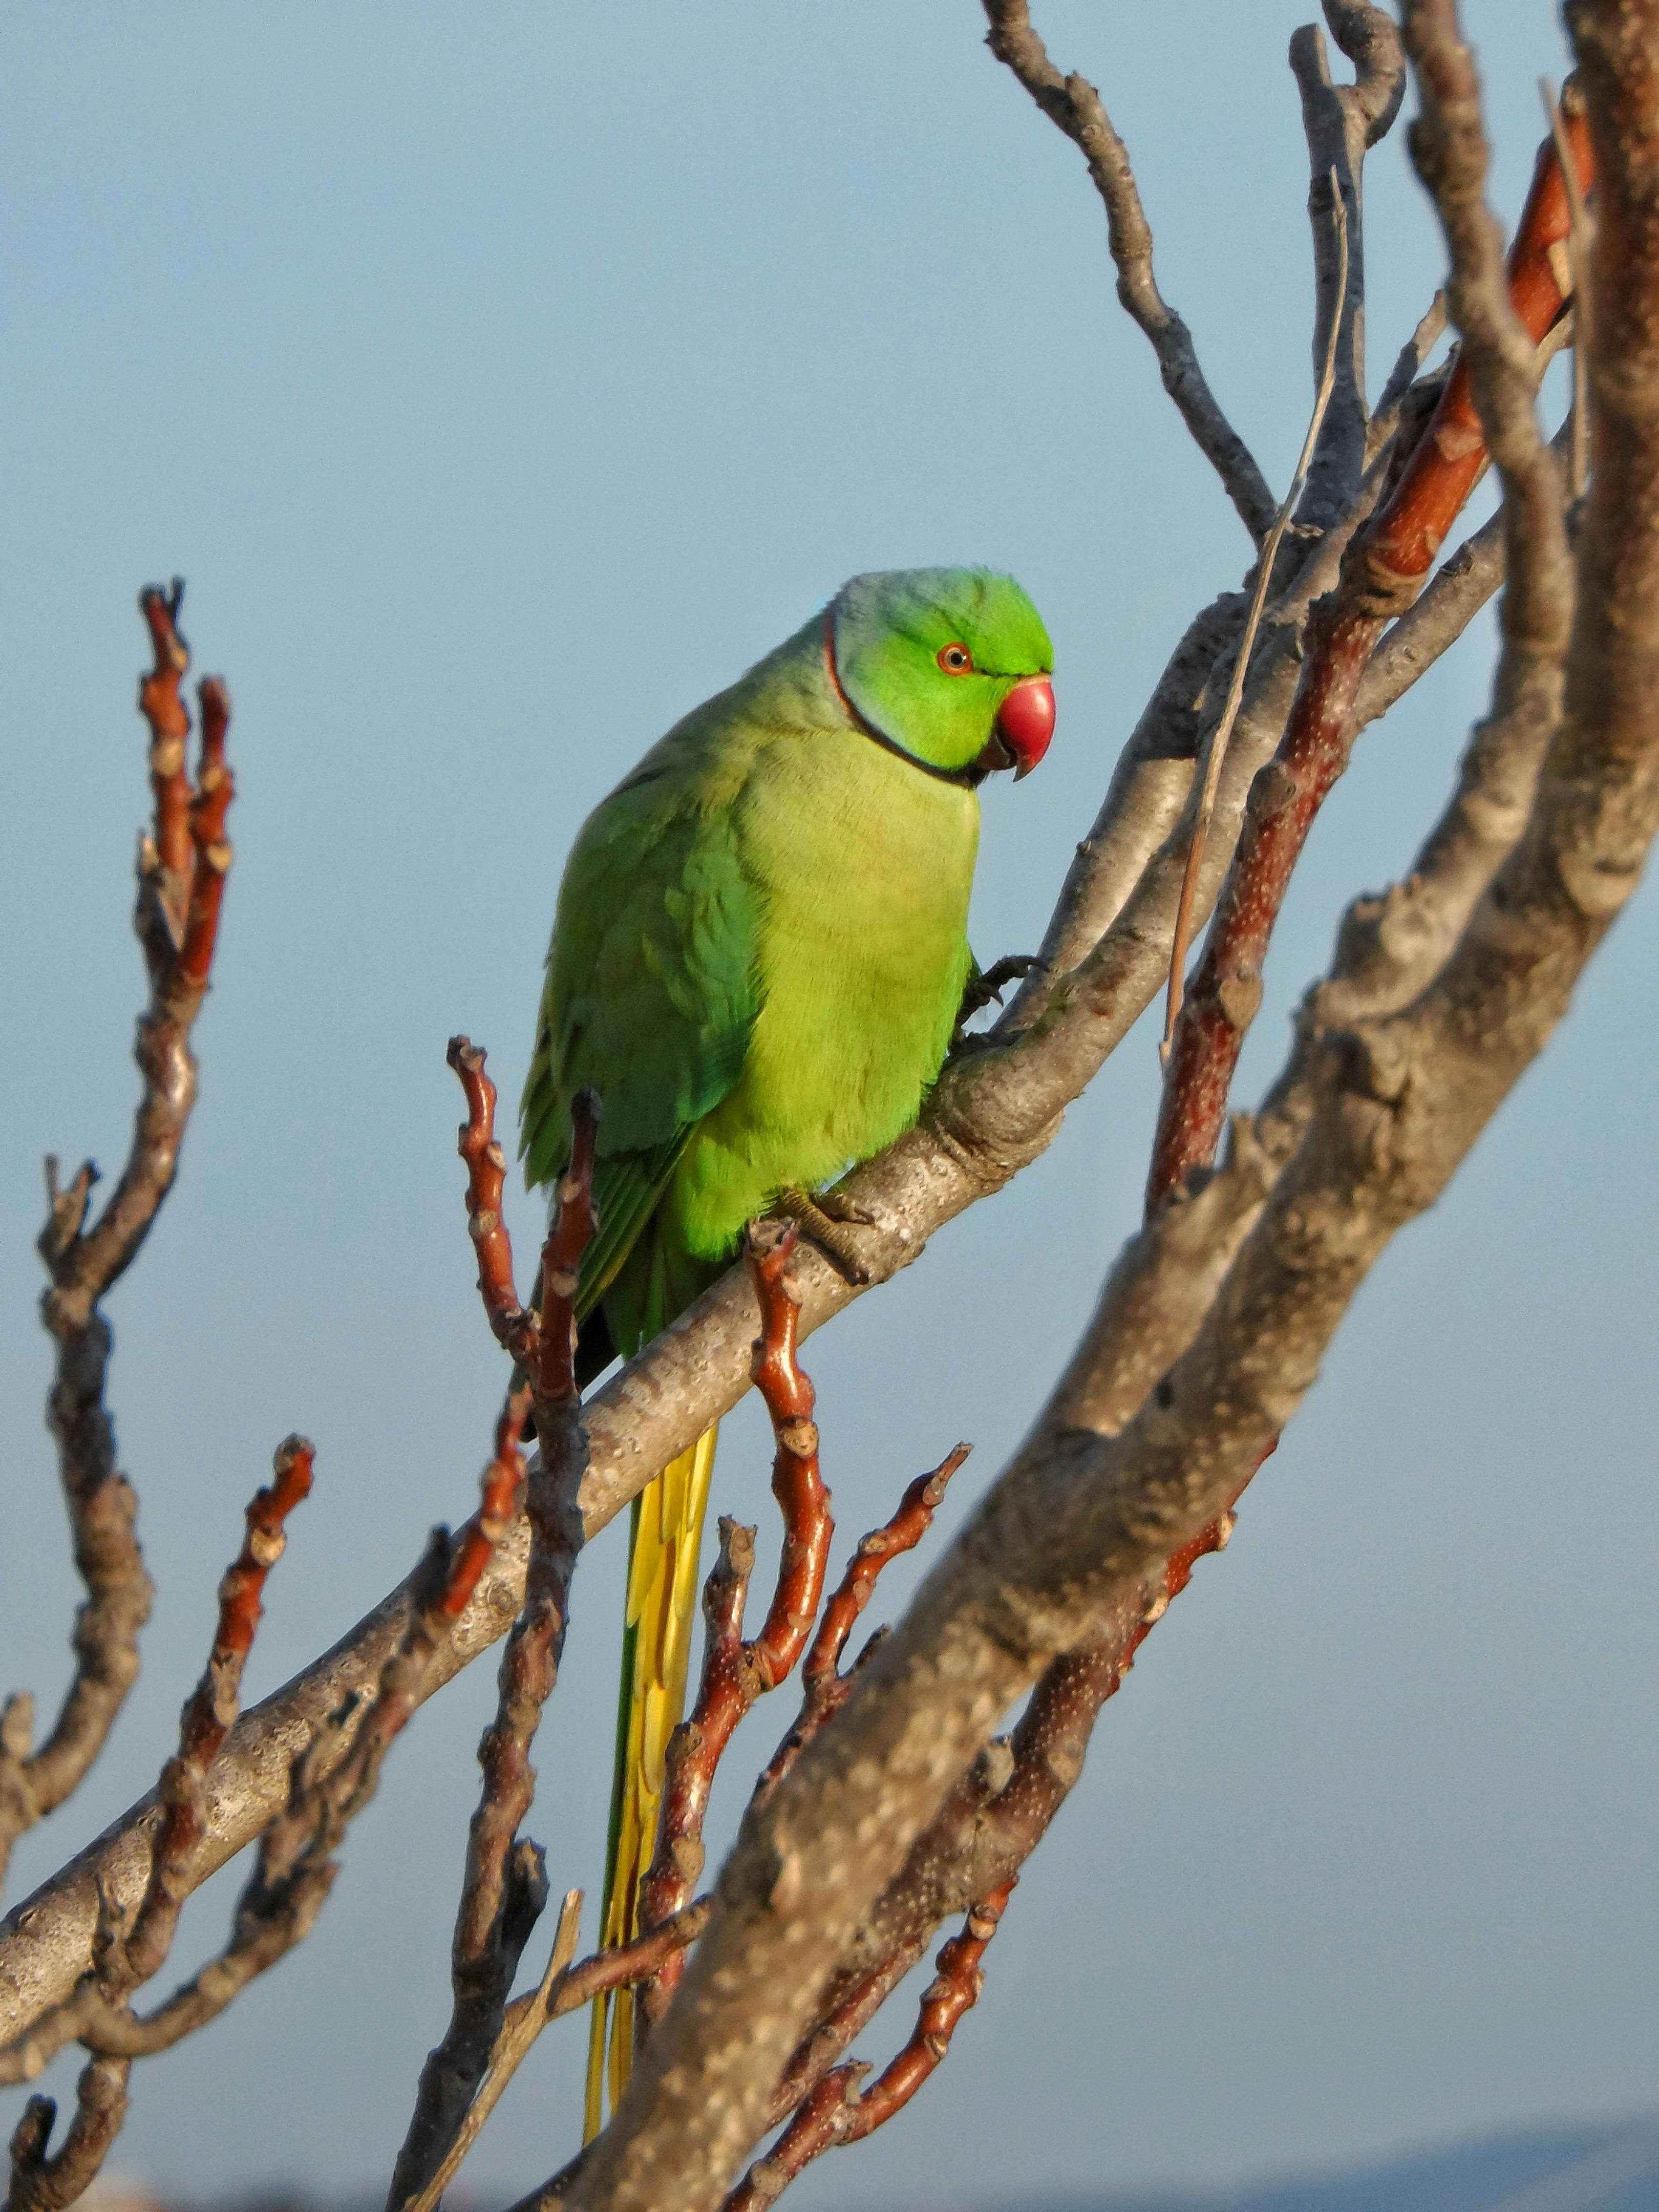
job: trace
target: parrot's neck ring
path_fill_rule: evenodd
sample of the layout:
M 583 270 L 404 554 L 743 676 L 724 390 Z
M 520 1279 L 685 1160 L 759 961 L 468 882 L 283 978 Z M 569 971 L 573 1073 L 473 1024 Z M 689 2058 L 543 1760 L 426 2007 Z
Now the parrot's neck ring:
M 833 693 L 854 728 L 900 759 L 936 779 L 962 788 L 975 789 L 983 780 L 990 764 L 981 765 L 978 760 L 960 769 L 948 769 L 922 759 L 898 744 L 872 723 L 858 709 L 843 686 L 837 665 L 835 629 L 835 605 L 833 600 L 824 611 L 823 652 L 826 672 Z

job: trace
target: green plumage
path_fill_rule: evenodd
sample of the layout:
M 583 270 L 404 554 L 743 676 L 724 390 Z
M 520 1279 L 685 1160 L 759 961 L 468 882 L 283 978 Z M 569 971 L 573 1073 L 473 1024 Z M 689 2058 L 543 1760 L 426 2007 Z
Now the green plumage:
M 601 1093 L 600 1231 L 583 1270 L 582 1311 L 603 1298 L 615 1345 L 629 1352 L 697 1294 L 785 1185 L 821 1185 L 908 1127 L 945 1055 L 970 963 L 965 929 L 980 820 L 977 792 L 964 780 L 1014 682 L 1051 665 L 1047 633 L 1018 585 L 985 572 L 945 569 L 854 580 L 832 610 L 839 682 L 820 616 L 662 739 L 582 827 L 562 881 L 522 1121 L 528 1180 L 548 1182 L 567 1157 L 568 1100 L 585 1084 Z M 945 676 L 936 654 L 957 638 L 973 652 L 974 675 Z M 877 743 L 862 720 L 910 757 Z

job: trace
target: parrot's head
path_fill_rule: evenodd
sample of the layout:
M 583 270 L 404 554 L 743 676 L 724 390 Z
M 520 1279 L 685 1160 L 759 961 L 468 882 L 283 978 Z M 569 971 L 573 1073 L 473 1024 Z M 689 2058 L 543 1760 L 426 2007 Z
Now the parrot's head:
M 1048 748 L 1054 724 L 1051 644 L 1041 617 L 1022 587 L 1006 574 L 983 569 L 939 568 L 863 574 L 846 583 L 826 612 L 825 639 L 831 674 L 856 716 L 885 743 L 932 772 L 972 784 L 996 769 L 1012 769 L 1018 781 L 1038 763 Z

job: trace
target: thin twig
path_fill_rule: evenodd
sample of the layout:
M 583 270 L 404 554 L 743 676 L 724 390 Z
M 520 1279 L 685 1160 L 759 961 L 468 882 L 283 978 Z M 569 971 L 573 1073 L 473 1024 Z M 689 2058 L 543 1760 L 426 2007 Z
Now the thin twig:
M 902 2109 L 946 2057 L 956 2026 L 980 1996 L 984 1979 L 981 1961 L 994 1935 L 1018 1876 L 1011 1876 L 970 1908 L 963 1933 L 951 1939 L 938 1955 L 936 1977 L 920 2001 L 917 2022 L 909 2039 L 872 2087 L 860 2094 L 861 2082 L 870 2068 L 860 2062 L 832 2069 L 815 2085 L 776 2143 L 726 2197 L 724 2212 L 763 2212 L 811 2161 L 834 2146 L 862 2141 Z
M 1589 482 L 1590 465 L 1588 368 L 1592 337 L 1588 279 L 1590 260 L 1590 223 L 1563 115 L 1563 106 L 1548 76 L 1539 79 L 1539 87 L 1566 190 L 1570 225 L 1566 241 L 1572 302 L 1571 419 L 1572 428 L 1571 495 L 1575 503 L 1583 498 Z M 1576 87 L 1569 81 L 1562 99 L 1578 104 Z
M 915 1547 L 926 1534 L 951 1478 L 969 1456 L 972 1446 L 960 1443 L 938 1467 L 911 1482 L 890 1521 L 861 1538 L 838 1586 L 825 1604 L 802 1668 L 803 1705 L 795 1723 L 756 1784 L 756 1802 L 769 1793 L 802 1751 L 845 1702 L 870 1646 L 845 1673 L 839 1665 L 848 1636 L 871 1600 L 880 1575 L 892 1560 Z
M 151 988 L 134 1048 L 144 1083 L 129 1153 L 113 1191 L 95 1221 L 88 1217 L 98 1170 L 89 1160 L 61 1188 L 56 1158 L 46 1161 L 48 1218 L 38 1245 L 52 1280 L 41 1303 L 42 1321 L 56 1345 L 56 1369 L 47 1402 L 79 1573 L 88 1594 L 75 1624 L 76 1673 L 46 1741 L 32 1753 L 33 1699 L 20 1692 L 0 1707 L 0 1878 L 15 1838 L 68 1799 L 96 1759 L 138 1670 L 137 1641 L 154 1595 L 134 1531 L 137 1497 L 116 1464 L 115 1435 L 103 1395 L 112 1340 L 98 1303 L 132 1261 L 171 1186 L 196 1092 L 197 1070 L 189 1040 L 209 985 L 230 848 L 223 830 L 234 787 L 224 756 L 230 705 L 222 682 L 210 678 L 198 688 L 204 735 L 194 785 L 185 761 L 190 718 L 179 693 L 190 655 L 176 626 L 183 586 L 176 579 L 170 592 L 151 586 L 139 596 L 155 661 L 141 684 L 139 704 L 149 726 L 154 820 L 139 848 L 136 922 Z
M 475 2094 L 452 2133 L 441 2158 L 416 2196 L 403 2198 L 395 2177 L 389 2202 L 404 2207 L 404 2212 L 432 2212 L 507 2085 L 551 2014 L 550 2006 L 557 1985 L 574 1958 L 579 1935 L 582 1893 L 578 1889 L 567 1893 L 560 1911 L 548 1964 L 537 1990 L 507 2007 Z
M 169 1954 L 189 1882 L 190 1862 L 206 1827 L 206 1775 L 240 1710 L 240 1680 L 262 1612 L 260 1601 L 266 1576 L 285 1550 L 285 1518 L 310 1493 L 315 1449 L 305 1437 L 292 1434 L 278 1449 L 273 1462 L 274 1481 L 257 1492 L 246 1509 L 244 1546 L 221 1583 L 218 1626 L 206 1668 L 182 1713 L 179 1752 L 163 1771 L 159 1791 L 166 1813 L 155 1850 L 149 1891 L 125 1942 L 123 1980 L 131 1988 L 150 1979 Z
M 447 1061 L 462 1083 L 469 1112 L 459 1134 L 458 1149 L 468 1169 L 466 1202 L 469 1231 L 477 1255 L 480 1292 L 492 1330 L 504 1347 L 522 1359 L 533 1331 L 533 1318 L 520 1304 L 514 1287 L 510 1236 L 506 1225 L 501 1201 L 508 1163 L 493 1128 L 497 1089 L 486 1073 L 486 1054 L 459 1034 L 448 1041 Z
M 640 1892 L 639 1925 L 647 1933 L 684 1907 L 702 1873 L 705 1855 L 702 1832 L 715 1772 L 736 1727 L 758 1698 L 778 1686 L 801 1657 L 818 1612 L 833 1528 L 830 1496 L 820 1474 L 813 1388 L 796 1357 L 799 1300 L 787 1272 L 799 1237 L 793 1224 L 757 1223 L 750 1229 L 746 1257 L 762 1309 L 762 1329 L 753 1348 L 752 1375 L 772 1424 L 775 1447 L 772 1486 L 785 1523 L 778 1577 L 765 1621 L 752 1640 L 741 1638 L 744 1606 L 753 1562 L 754 1530 L 722 1517 L 720 1553 L 704 1593 L 708 1635 L 698 1693 L 691 1713 L 669 1739 L 655 1850 Z M 684 1968 L 684 1953 L 678 1951 L 632 1996 L 618 1998 L 619 2015 L 631 2008 L 640 2047 L 665 2012 Z
M 428 2054 L 388 2193 L 391 2210 L 427 2193 L 465 2127 L 497 2047 L 513 1979 L 548 1893 L 541 1849 L 518 1832 L 533 1800 L 536 1776 L 529 1757 L 543 1709 L 556 1684 L 568 1623 L 568 1589 L 582 1535 L 577 1498 L 586 1452 L 572 1361 L 575 1298 L 581 1257 L 597 1224 L 592 1193 L 599 1115 L 598 1099 L 586 1091 L 574 1102 L 571 1162 L 556 1188 L 554 1212 L 541 1257 L 542 1295 L 538 1315 L 520 1309 L 514 1291 L 512 1245 L 499 1209 L 505 1161 L 493 1129 L 496 1094 L 481 1051 L 459 1036 L 449 1043 L 448 1060 L 462 1081 L 469 1108 L 459 1148 L 469 1168 L 467 1206 L 485 1308 L 498 1339 L 514 1353 L 527 1379 L 510 1395 L 496 1464 L 510 1451 L 514 1477 L 501 1488 L 501 1520 L 493 1527 L 482 1517 L 471 1540 L 490 1548 L 500 1537 L 525 1468 L 515 1443 L 533 1396 L 540 1453 L 526 1484 L 532 1541 L 524 1601 L 501 1655 L 496 1713 L 478 1743 L 482 1788 L 472 1820 L 451 1951 L 452 2014 L 441 2041 Z
M 662 1926 L 621 1947 L 597 1953 L 572 1966 L 582 1893 L 568 1893 L 547 1968 L 538 1988 L 509 2004 L 477 2094 L 438 2170 L 418 2197 L 400 2207 L 400 2212 L 432 2212 L 514 2073 L 548 2022 L 580 2009 L 607 1992 L 637 1982 L 658 1970 L 664 1960 L 695 1942 L 704 1930 L 713 1912 L 713 1900 L 706 1898 L 690 1904 Z
M 1082 152 L 1105 210 L 1120 301 L 1152 344 L 1164 383 L 1196 443 L 1214 468 L 1253 540 L 1260 544 L 1272 522 L 1275 502 L 1257 465 L 1216 401 L 1200 366 L 1188 327 L 1161 296 L 1153 270 L 1152 240 L 1126 147 L 1112 125 L 1097 88 L 1076 73 L 1065 76 L 1055 68 L 1031 22 L 1027 0 L 983 0 L 990 27 L 986 43 L 1054 124 Z
M 9 2145 L 10 2183 L 2 2212 L 60 2212 L 81 2197 L 94 2179 L 125 2120 L 129 2104 L 126 2087 L 131 2063 L 125 2059 L 95 2058 L 83 2069 L 77 2082 L 75 2113 L 59 2151 L 49 2157 L 47 2147 L 57 2110 L 54 2099 L 40 2095 L 30 2097 Z
M 1256 584 L 1235 661 L 1222 716 L 1206 746 L 1198 808 L 1182 881 L 1171 947 L 1164 1032 L 1159 1049 L 1162 1063 L 1167 1064 L 1182 1000 L 1183 975 L 1203 856 L 1225 752 L 1243 700 L 1246 676 L 1280 544 L 1299 501 L 1334 386 L 1342 320 L 1340 312 L 1331 318 L 1327 350 L 1309 425 L 1291 483 L 1264 544 L 1258 565 Z M 1338 252 L 1337 296 L 1340 301 L 1346 294 L 1347 227 L 1343 200 L 1333 171 L 1331 181 Z
M 107 1919 L 94 1968 L 65 2004 L 40 2021 L 27 2038 L 0 2053 L 0 2081 L 33 2079 L 56 2051 L 78 2038 L 100 2055 L 125 2055 L 120 2042 L 127 2026 L 141 2030 L 128 2005 L 131 1992 L 157 1973 L 171 1949 L 184 1899 L 193 1885 L 191 1863 L 205 1828 L 209 1770 L 239 1711 L 240 1679 L 261 1616 L 261 1598 L 266 1577 L 285 1549 L 285 1519 L 310 1492 L 314 1452 L 306 1439 L 292 1435 L 275 1455 L 273 1483 L 259 1490 L 246 1508 L 244 1544 L 221 1583 L 215 1635 L 205 1668 L 181 1713 L 178 1751 L 164 1767 L 158 1792 L 164 1811 L 144 1896 L 129 1927 Z

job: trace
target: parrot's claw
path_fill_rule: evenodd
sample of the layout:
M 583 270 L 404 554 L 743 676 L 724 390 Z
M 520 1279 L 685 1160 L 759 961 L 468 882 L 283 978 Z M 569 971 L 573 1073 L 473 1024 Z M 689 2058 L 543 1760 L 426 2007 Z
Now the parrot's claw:
M 821 1213 L 831 1221 L 856 1226 L 872 1227 L 878 1225 L 878 1216 L 835 1188 L 820 1190 L 809 1202 L 814 1204 Z
M 970 977 L 963 992 L 951 1041 L 951 1050 L 957 1049 L 964 1041 L 966 1024 L 988 1006 L 1000 1003 L 1002 992 L 1012 981 L 1022 980 L 1045 964 L 1038 956 L 1012 955 L 1000 957 L 990 968 Z
M 866 1285 L 873 1279 L 873 1273 L 859 1255 L 856 1238 L 847 1233 L 849 1227 L 876 1227 L 876 1218 L 866 1209 L 830 1189 L 812 1194 L 794 1187 L 779 1192 L 775 1207 L 781 1217 L 793 1221 L 816 1243 L 850 1284 Z

